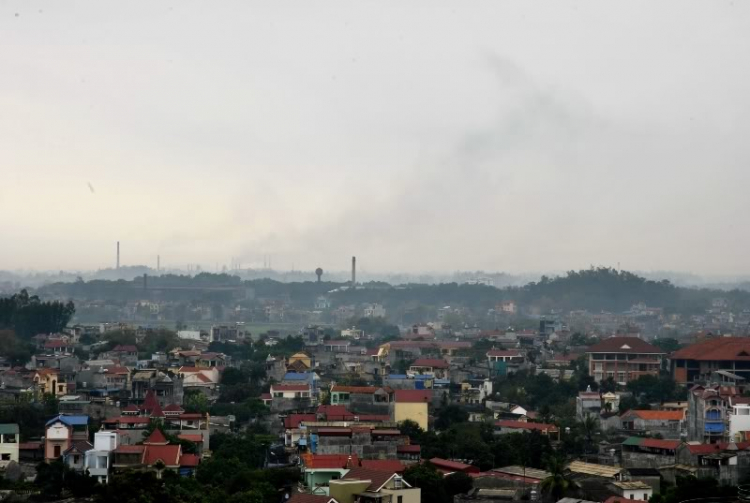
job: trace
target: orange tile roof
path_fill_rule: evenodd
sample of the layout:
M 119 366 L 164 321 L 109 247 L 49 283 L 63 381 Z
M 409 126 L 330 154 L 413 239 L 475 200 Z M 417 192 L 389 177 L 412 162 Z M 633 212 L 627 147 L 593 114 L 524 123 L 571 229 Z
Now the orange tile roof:
M 181 446 L 177 445 L 146 445 L 145 448 L 142 460 L 142 464 L 149 466 L 153 465 L 160 460 L 167 466 L 179 466 L 179 462 L 181 455 Z
M 644 420 L 682 420 L 684 417 L 684 411 L 670 411 L 648 410 L 633 410 L 626 412 L 626 414 L 630 413 L 635 415 Z

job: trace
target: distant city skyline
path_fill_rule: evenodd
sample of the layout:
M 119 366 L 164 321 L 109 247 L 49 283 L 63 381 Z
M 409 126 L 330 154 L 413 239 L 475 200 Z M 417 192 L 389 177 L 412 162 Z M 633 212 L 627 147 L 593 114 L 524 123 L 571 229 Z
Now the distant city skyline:
M 233 259 L 257 267 L 269 255 L 275 268 L 346 270 L 351 256 L 357 254 L 362 272 L 418 272 L 466 270 L 559 271 L 603 265 L 636 271 L 688 271 L 706 275 L 747 274 L 750 156 L 750 57 L 749 2 L 579 2 L 473 1 L 357 2 L 331 1 L 290 6 L 271 2 L 184 2 L 168 6 L 139 1 L 117 4 L 83 1 L 71 6 L 12 0 L 0 4 L 0 63 L 0 137 L 4 140 L 0 162 L 0 269 L 91 270 L 115 266 L 115 241 L 122 243 L 122 263 L 155 266 L 158 254 L 165 269 L 200 262 L 209 272 Z

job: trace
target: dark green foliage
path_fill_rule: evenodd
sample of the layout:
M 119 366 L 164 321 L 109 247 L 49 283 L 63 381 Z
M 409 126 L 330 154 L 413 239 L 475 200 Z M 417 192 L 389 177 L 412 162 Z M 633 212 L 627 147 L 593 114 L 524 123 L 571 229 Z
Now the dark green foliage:
M 421 497 L 422 501 L 434 503 L 450 503 L 452 499 L 445 490 L 443 475 L 428 463 L 411 466 L 404 471 L 404 479 L 413 487 L 419 487 L 421 490 Z
M 629 381 L 627 387 L 641 403 L 661 402 L 673 400 L 684 400 L 686 391 L 684 388 L 678 387 L 673 378 L 669 375 L 665 373 L 658 376 L 646 375 L 640 376 L 637 380 Z
M 679 341 L 673 338 L 668 337 L 664 338 L 659 338 L 652 341 L 653 344 L 668 353 L 672 353 L 677 351 L 683 347 L 683 345 L 679 343 Z
M 543 492 L 551 496 L 552 501 L 557 501 L 565 496 L 570 487 L 572 486 L 572 482 L 568 479 L 565 473 L 565 459 L 557 455 L 549 455 L 545 462 L 545 468 L 551 475 L 542 481 L 541 488 Z
M 735 498 L 737 494 L 737 488 L 730 486 L 720 486 L 717 480 L 710 478 L 682 477 L 678 476 L 676 482 L 676 486 L 670 486 L 659 495 L 655 495 L 650 499 L 650 503 L 678 503 L 683 501 L 694 500 L 705 498 L 724 498 L 728 499 Z
M 19 425 L 21 438 L 23 441 L 32 438 L 38 438 L 44 435 L 44 428 L 46 420 L 53 416 L 54 412 L 51 415 L 46 413 L 52 409 L 52 404 L 47 407 L 38 403 L 26 403 L 23 402 L 0 406 L 0 423 L 15 423 Z
M 42 302 L 37 295 L 30 296 L 26 290 L 22 290 L 21 292 L 10 297 L 0 299 L 0 329 L 13 330 L 22 338 L 29 338 L 37 334 L 43 333 L 47 334 L 61 332 L 66 326 L 76 311 L 73 302 L 64 303 L 57 301 Z
M 446 493 L 451 497 L 458 494 L 467 494 L 473 487 L 473 478 L 468 474 L 461 472 L 457 472 L 451 474 L 444 478 L 444 485 Z
M 388 323 L 386 319 L 382 317 L 365 317 L 357 319 L 350 320 L 350 324 L 363 331 L 368 335 L 372 335 L 379 338 L 391 340 L 397 339 L 401 336 L 398 326 Z
M 59 498 L 65 490 L 69 491 L 74 497 L 87 497 L 91 496 L 99 489 L 96 480 L 88 475 L 76 472 L 67 468 L 61 460 L 56 460 L 49 463 L 41 463 L 36 467 L 37 475 L 34 484 L 46 498 Z
M 30 360 L 35 350 L 34 345 L 17 337 L 15 333 L 11 330 L 0 330 L 0 355 L 4 356 L 9 359 L 11 364 L 15 366 L 19 365 L 23 365 Z
M 435 424 L 436 429 L 440 430 L 444 430 L 452 425 L 468 421 L 469 414 L 465 409 L 457 405 L 448 405 L 440 408 L 437 412 L 437 417 Z

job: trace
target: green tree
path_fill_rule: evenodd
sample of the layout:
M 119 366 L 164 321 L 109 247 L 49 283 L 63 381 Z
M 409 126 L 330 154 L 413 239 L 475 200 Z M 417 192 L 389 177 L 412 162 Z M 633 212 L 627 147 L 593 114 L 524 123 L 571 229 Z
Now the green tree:
M 452 500 L 445 491 L 444 479 L 441 473 L 437 471 L 433 465 L 427 463 L 409 466 L 404 472 L 404 479 L 413 487 L 419 487 L 421 490 L 421 495 L 422 501 L 426 501 L 438 503 L 447 503 Z
M 571 481 L 565 476 L 565 462 L 562 457 L 555 455 L 550 455 L 546 461 L 546 471 L 551 474 L 541 482 L 541 486 L 542 492 L 551 496 L 552 501 L 557 501 L 564 497 L 571 485 Z
M 473 478 L 469 475 L 463 472 L 455 472 L 445 477 L 444 482 L 445 490 L 448 495 L 452 497 L 458 494 L 467 494 L 473 487 Z
M 204 414 L 209 411 L 210 405 L 207 397 L 201 390 L 187 390 L 184 396 L 183 402 L 186 412 L 195 413 L 200 413 Z

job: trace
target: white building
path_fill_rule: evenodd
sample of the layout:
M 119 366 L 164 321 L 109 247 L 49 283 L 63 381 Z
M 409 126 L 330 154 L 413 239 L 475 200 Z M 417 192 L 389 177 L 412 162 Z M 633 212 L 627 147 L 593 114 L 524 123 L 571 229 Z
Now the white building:
M 20 441 L 19 428 L 18 424 L 0 424 L 0 468 L 4 468 L 12 461 L 19 462 L 19 443 Z
M 746 435 L 750 432 L 750 404 L 746 404 L 736 404 L 732 406 L 732 413 L 729 417 L 729 425 L 730 441 L 742 441 Z
M 86 470 L 88 470 L 90 475 L 95 478 L 101 483 L 108 483 L 108 477 L 113 457 L 113 451 L 119 446 L 119 436 L 117 432 L 113 431 L 101 431 L 94 434 L 94 448 L 86 452 L 84 464 Z
M 365 317 L 386 317 L 386 310 L 382 305 L 378 304 L 366 304 L 363 309 L 363 313 Z
M 177 332 L 178 338 L 182 339 L 189 340 L 201 341 L 201 332 L 198 330 L 181 330 Z

